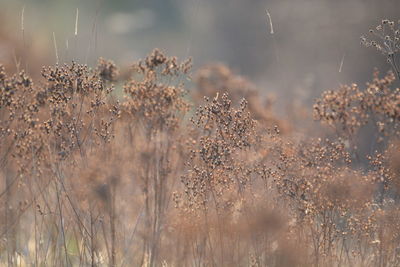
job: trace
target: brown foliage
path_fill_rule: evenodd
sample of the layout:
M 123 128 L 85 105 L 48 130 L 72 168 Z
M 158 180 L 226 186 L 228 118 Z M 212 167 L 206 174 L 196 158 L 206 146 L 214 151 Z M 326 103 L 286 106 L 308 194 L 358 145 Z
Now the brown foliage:
M 191 104 L 184 83 L 190 71 L 190 61 L 179 62 L 176 58 L 166 56 L 159 50 L 154 50 L 149 56 L 133 65 L 131 76 L 124 79 L 113 62 L 101 58 L 95 68 L 75 63 L 43 68 L 42 79 L 33 81 L 24 71 L 11 76 L 0 66 L 0 177 L 1 225 L 0 262 L 11 266 L 23 261 L 39 266 L 48 264 L 56 266 L 88 265 L 175 266 L 399 266 L 399 145 L 399 88 L 393 88 L 394 74 L 390 73 L 380 79 L 377 72 L 364 90 L 355 85 L 341 86 L 337 91 L 326 91 L 314 106 L 315 118 L 333 128 L 336 135 L 314 139 L 305 137 L 300 140 L 284 129 L 286 123 L 273 114 L 272 107 L 263 105 L 257 88 L 222 65 L 210 66 L 200 70 L 197 76 L 197 94 L 204 96 L 204 103 L 195 97 Z M 374 128 L 381 146 L 363 161 L 356 145 L 360 132 L 371 124 Z M 123 83 L 122 96 L 115 92 L 113 82 Z

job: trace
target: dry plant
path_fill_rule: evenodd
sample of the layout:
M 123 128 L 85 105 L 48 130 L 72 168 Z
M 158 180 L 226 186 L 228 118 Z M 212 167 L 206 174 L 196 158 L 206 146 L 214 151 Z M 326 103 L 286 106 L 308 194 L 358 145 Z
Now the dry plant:
M 325 91 L 313 107 L 315 119 L 333 130 L 326 135 L 321 133 L 318 138 L 300 137 L 287 130 L 293 127 L 273 113 L 272 101 L 265 100 L 255 86 L 222 65 L 211 65 L 200 69 L 196 76 L 196 88 L 192 102 L 184 82 L 190 77 L 191 61 L 169 57 L 159 50 L 154 50 L 151 54 L 133 65 L 130 76 L 119 73 L 119 68 L 111 61 L 101 58 L 94 68 L 74 62 L 42 68 L 42 79 L 32 79 L 23 71 L 10 75 L 0 65 L 0 213 L 0 265 L 15 266 L 315 266 L 400 266 L 400 168 L 399 155 L 400 89 L 394 87 L 395 74 L 390 72 L 381 78 L 376 70 L 364 89 L 354 84 L 341 86 L 336 90 Z M 387 28 L 394 31 L 382 44 L 370 43 L 387 54 L 398 53 L 397 30 L 392 22 L 384 21 L 376 34 L 380 37 Z M 392 64 L 396 72 L 396 62 L 391 54 Z
M 400 69 L 398 65 L 397 58 L 400 51 L 400 21 L 395 22 L 385 19 L 374 29 L 370 29 L 369 32 L 370 37 L 368 38 L 364 36 L 361 37 L 361 43 L 367 47 L 374 47 L 386 57 L 388 62 L 392 67 L 397 76 L 398 79 L 400 79 Z
M 376 150 L 384 150 L 389 140 L 395 136 L 399 136 L 400 106 L 400 88 L 393 88 L 393 83 L 395 79 L 393 72 L 390 72 L 382 78 L 379 77 L 379 72 L 375 70 L 372 82 L 367 83 L 366 88 L 362 90 L 357 84 L 343 85 L 336 91 L 331 90 L 324 92 L 314 105 L 314 118 L 331 127 L 337 136 L 343 139 L 351 150 L 357 155 L 359 162 L 364 155 L 360 155 L 359 150 L 363 145 L 361 134 L 364 130 L 372 129 L 372 136 L 368 136 L 367 144 L 363 144 L 367 148 L 367 154 L 371 154 Z
M 289 132 L 290 126 L 287 122 L 279 118 L 273 111 L 273 104 L 274 100 L 272 96 L 265 97 L 264 101 L 255 85 L 242 76 L 234 74 L 228 67 L 220 63 L 207 65 L 199 69 L 195 77 L 196 85 L 196 90 L 194 96 L 194 100 L 200 100 L 205 96 L 212 97 L 219 93 L 219 94 L 228 93 L 233 102 L 234 105 L 237 105 L 243 97 L 248 103 L 248 108 L 251 114 L 252 118 L 258 121 L 265 127 L 271 127 L 278 126 L 283 132 Z
M 155 262 L 159 262 L 159 248 L 161 240 L 161 234 L 171 196 L 170 188 L 175 182 L 176 174 L 179 170 L 181 159 L 174 159 L 179 138 L 178 130 L 182 122 L 182 118 L 189 109 L 189 105 L 185 99 L 185 92 L 181 78 L 190 71 L 191 64 L 190 60 L 179 63 L 175 57 L 168 57 L 158 50 L 154 50 L 147 58 L 134 65 L 134 76 L 125 85 L 126 100 L 123 104 L 123 119 L 127 120 L 127 125 L 131 138 L 131 145 L 137 146 L 137 154 L 136 163 L 138 167 L 135 174 L 139 179 L 144 195 L 144 214 L 145 226 L 143 230 L 144 239 L 141 265 L 155 266 Z

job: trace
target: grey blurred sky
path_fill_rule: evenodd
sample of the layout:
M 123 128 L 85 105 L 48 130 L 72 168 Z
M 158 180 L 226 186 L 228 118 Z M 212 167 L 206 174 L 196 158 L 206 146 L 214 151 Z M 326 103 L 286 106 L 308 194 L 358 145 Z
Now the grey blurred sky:
M 220 61 L 227 64 L 236 71 L 247 76 L 265 91 L 283 92 L 280 97 L 294 97 L 307 100 L 319 92 L 336 87 L 341 83 L 356 82 L 363 83 L 369 79 L 374 67 L 379 67 L 384 71 L 389 69 L 384 58 L 375 51 L 360 46 L 360 36 L 376 25 L 384 18 L 399 19 L 400 0 L 219 0 L 86 0 L 82 1 L 74 0 L 0 0 L 1 8 L 8 32 L 19 32 L 22 6 L 26 6 L 24 20 L 27 37 L 30 42 L 37 42 L 48 51 L 47 55 L 55 61 L 52 39 L 52 31 L 56 34 L 61 61 L 68 61 L 73 58 L 91 63 L 99 56 L 110 58 L 121 64 L 127 64 L 142 57 L 156 47 L 178 57 L 193 56 L 195 68 L 206 63 Z M 74 39 L 75 12 L 79 7 L 79 36 Z M 275 32 L 272 36 L 267 21 L 266 8 L 270 12 Z M 338 67 L 344 54 L 344 60 L 341 74 Z M 68 38 L 69 50 L 65 50 Z

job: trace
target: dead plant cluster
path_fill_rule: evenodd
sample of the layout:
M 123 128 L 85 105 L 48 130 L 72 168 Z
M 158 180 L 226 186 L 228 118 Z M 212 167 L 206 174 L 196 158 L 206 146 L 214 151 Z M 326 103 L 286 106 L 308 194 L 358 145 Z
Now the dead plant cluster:
M 365 89 L 353 84 L 323 93 L 314 106 L 314 119 L 333 128 L 329 135 L 320 134 L 320 138 L 294 138 L 287 122 L 274 114 L 270 101 L 260 101 L 261 96 L 255 86 L 222 65 L 211 65 L 201 69 L 196 75 L 194 92 L 187 91 L 185 83 L 189 78 L 191 62 L 169 57 L 156 50 L 133 66 L 131 76 L 126 79 L 120 76 L 117 66 L 111 61 L 100 59 L 94 68 L 75 63 L 42 68 L 42 78 L 34 81 L 23 71 L 10 75 L 0 66 L 0 203 L 0 263 L 11 266 L 400 266 L 400 184 L 399 167 L 400 88 L 394 88 L 395 76 L 391 71 L 381 79 L 376 71 Z M 371 148 L 366 154 L 359 136 L 368 129 Z M 385 38 L 389 48 L 398 49 L 396 30 L 393 37 Z M 378 33 L 387 25 L 394 30 L 393 22 L 384 22 Z

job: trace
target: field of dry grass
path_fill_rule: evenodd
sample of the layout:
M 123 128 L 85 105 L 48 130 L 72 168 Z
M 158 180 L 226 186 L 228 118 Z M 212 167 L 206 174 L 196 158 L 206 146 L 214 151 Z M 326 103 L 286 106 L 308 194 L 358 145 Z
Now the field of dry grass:
M 170 56 L 157 49 L 127 70 L 122 70 L 112 61 L 100 58 L 96 67 L 74 62 L 43 67 L 40 77 L 32 77 L 24 71 L 24 62 L 3 62 L 0 71 L 0 266 L 273 266 L 280 267 L 303 266 L 379 266 L 400 266 L 400 90 L 397 86 L 399 77 L 400 31 L 398 22 L 384 20 L 361 41 L 366 47 L 374 47 L 386 57 L 393 71 L 386 73 L 375 71 L 367 85 L 348 84 L 324 92 L 309 109 L 314 117 L 301 116 L 301 110 L 290 110 L 295 115 L 291 120 L 274 112 L 274 100 L 264 96 L 254 84 L 222 64 L 207 65 L 192 73 L 190 59 L 181 60 Z M 313 119 L 320 124 L 307 133 L 297 125 L 309 125 Z M 196 84 L 193 90 L 187 90 L 187 82 Z M 18 69 L 15 73 L 9 72 L 7 68 Z

